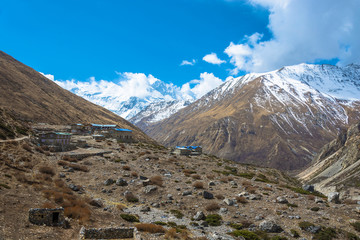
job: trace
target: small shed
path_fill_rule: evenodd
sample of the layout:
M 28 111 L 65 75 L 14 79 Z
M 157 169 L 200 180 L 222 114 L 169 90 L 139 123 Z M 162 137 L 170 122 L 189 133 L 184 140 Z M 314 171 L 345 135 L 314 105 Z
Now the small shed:
M 29 211 L 29 221 L 34 224 L 38 225 L 55 226 L 64 226 L 65 224 L 64 212 L 64 208 L 56 208 L 52 209 L 46 208 L 43 209 L 39 208 L 31 208 Z
M 133 142 L 132 130 L 128 129 L 119 128 L 115 128 L 112 133 L 113 136 L 117 141 L 122 142 L 130 143 Z
M 44 132 L 38 134 L 39 142 L 40 144 L 47 145 L 53 145 L 57 146 L 61 145 L 65 146 L 70 144 L 70 142 L 72 134 L 68 133 L 60 132 Z
M 91 132 L 94 133 L 96 131 L 104 131 L 114 129 L 118 126 L 117 125 L 109 124 L 91 124 Z
M 95 141 L 99 142 L 105 140 L 105 136 L 103 135 L 97 134 L 99 135 L 92 135 L 92 136 L 95 140 Z
M 176 146 L 173 152 L 174 154 L 185 155 L 201 155 L 202 153 L 202 147 L 200 146 Z

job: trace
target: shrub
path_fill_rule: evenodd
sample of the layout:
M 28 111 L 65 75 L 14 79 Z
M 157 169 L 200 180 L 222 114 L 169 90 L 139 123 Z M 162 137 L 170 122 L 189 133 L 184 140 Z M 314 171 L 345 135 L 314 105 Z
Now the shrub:
M 293 237 L 296 238 L 300 237 L 299 233 L 294 229 L 291 229 L 290 232 Z
M 320 210 L 320 208 L 318 207 L 314 207 L 310 208 L 311 211 L 315 211 L 316 212 Z
M 126 171 L 130 171 L 131 167 L 130 169 L 130 166 L 126 165 L 121 168 Z
M 163 179 L 162 177 L 158 175 L 159 176 L 154 176 L 150 178 L 150 181 L 154 184 L 160 186 L 164 185 L 163 184 Z
M 301 221 L 303 222 L 298 223 L 299 227 L 303 230 L 307 230 L 309 227 L 316 226 L 314 224 L 306 221 Z
M 192 174 L 195 174 L 197 172 L 189 169 L 184 169 L 183 171 L 184 175 L 188 177 Z
M 184 215 L 181 211 L 173 209 L 169 211 L 177 218 L 180 219 L 182 219 L 182 218 Z
M 220 215 L 216 214 L 210 214 L 206 216 L 205 221 L 211 226 L 220 226 L 221 224 L 222 217 Z
M 39 168 L 39 172 L 50 175 L 50 176 L 54 176 L 55 174 L 55 173 L 54 169 L 48 166 L 42 166 Z
M 22 145 L 22 148 L 29 152 L 32 152 L 32 149 L 29 144 L 25 143 Z
M 350 224 L 354 227 L 354 229 L 359 232 L 360 232 L 360 221 L 356 221 L 356 222 Z
M 274 236 L 269 240 L 286 240 L 289 239 L 283 236 Z
M 225 198 L 222 194 L 219 194 L 215 195 L 215 199 L 216 198 L 220 200 L 223 200 Z
M 220 207 L 218 203 L 217 203 L 214 202 L 209 204 L 204 208 L 208 211 L 215 211 L 220 209 Z
M 342 202 L 345 204 L 352 205 L 353 204 L 357 204 L 357 200 L 347 199 L 346 199 Z
M 36 145 L 35 150 L 41 153 L 44 153 L 44 151 L 41 147 L 37 146 Z
M 138 176 L 139 175 L 135 172 L 133 172 L 132 171 L 131 176 L 137 178 Z
M 197 188 L 198 189 L 203 189 L 204 187 L 204 186 L 203 182 L 198 181 L 193 183 L 193 187 Z
M 139 200 L 134 194 L 130 192 L 131 193 L 127 193 L 125 196 L 125 198 L 128 202 L 132 202 L 134 203 L 139 201 Z
M 91 213 L 88 207 L 80 202 L 80 203 L 70 207 L 65 207 L 64 211 L 64 215 L 67 217 L 75 219 L 77 219 L 81 222 L 86 222 L 90 219 Z
M 194 174 L 190 176 L 194 179 L 200 180 L 201 178 L 201 176 L 197 174 Z
M 135 225 L 138 230 L 140 231 L 152 233 L 165 233 L 165 229 L 161 226 L 155 224 L 147 223 L 140 223 Z
M 10 186 L 6 185 L 8 184 L 0 183 L 0 189 L 2 187 L 3 188 L 10 189 Z
M 293 203 L 287 203 L 287 206 L 290 207 L 298 207 L 298 205 Z
M 167 224 L 167 223 L 159 221 L 156 221 L 152 223 L 158 225 L 162 226 L 166 226 Z
M 246 188 L 246 189 L 249 193 L 254 194 L 256 193 L 256 187 L 255 187 L 250 186 Z
M 234 223 L 230 223 L 230 225 L 229 226 L 237 230 L 241 230 L 243 227 L 243 225 L 242 224 Z
M 247 230 L 236 230 L 230 233 L 230 234 L 236 237 L 242 237 L 246 239 L 247 240 L 260 240 L 259 236 L 256 234 Z
M 237 196 L 236 199 L 238 203 L 240 203 L 244 204 L 248 203 L 247 199 L 245 197 L 241 196 Z
M 120 217 L 124 219 L 125 221 L 132 222 L 139 222 L 139 220 L 137 216 L 129 214 L 120 214 Z
M 337 234 L 336 230 L 333 228 L 328 227 L 330 228 L 325 228 L 318 232 L 319 233 L 314 234 L 314 235 L 313 239 L 316 240 L 330 240 L 334 238 L 336 238 Z

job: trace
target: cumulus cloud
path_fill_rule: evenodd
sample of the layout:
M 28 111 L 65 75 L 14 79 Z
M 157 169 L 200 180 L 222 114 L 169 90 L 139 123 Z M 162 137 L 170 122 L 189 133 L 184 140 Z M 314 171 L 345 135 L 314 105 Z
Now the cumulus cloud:
M 360 8 L 360 1 L 356 0 L 339 1 L 337 0 L 300 0 L 249 0 L 252 4 L 268 8 L 270 12 L 268 28 L 272 34 L 271 39 L 263 39 L 262 33 L 255 33 L 251 36 L 247 36 L 239 43 L 232 43 L 225 49 L 225 53 L 230 57 L 230 61 L 235 67 L 232 73 L 237 74 L 239 70 L 244 70 L 250 72 L 260 72 L 273 70 L 286 65 L 298 64 L 304 62 L 310 63 L 325 60 L 330 60 L 337 61 L 337 65 L 345 65 L 353 62 L 358 63 L 360 62 L 360 18 L 358 11 Z
M 223 60 L 222 60 L 217 57 L 216 53 L 212 53 L 210 54 L 209 54 L 203 57 L 203 60 L 209 63 L 214 64 L 220 65 L 221 64 L 227 62 Z
M 213 73 L 209 73 L 205 72 L 200 74 L 200 79 L 196 79 L 184 84 L 181 88 L 181 92 L 191 95 L 192 95 L 197 99 L 201 97 L 213 89 L 217 87 L 223 83 L 221 79 L 216 77 Z M 195 85 L 192 88 L 191 85 Z
M 53 81 L 54 81 L 54 75 L 50 74 L 45 74 L 41 72 L 38 72 L 47 78 Z
M 189 65 L 193 66 L 196 62 L 196 60 L 194 59 L 190 60 L 192 61 L 183 60 L 180 65 L 180 66 Z

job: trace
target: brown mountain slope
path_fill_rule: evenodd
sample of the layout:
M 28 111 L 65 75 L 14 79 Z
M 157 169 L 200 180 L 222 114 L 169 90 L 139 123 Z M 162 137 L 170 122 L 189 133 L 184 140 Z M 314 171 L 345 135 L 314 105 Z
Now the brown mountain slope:
M 319 92 L 302 81 L 296 81 L 284 78 L 280 81 L 276 77 L 286 70 L 281 70 L 267 74 L 250 74 L 238 79 L 228 82 L 204 96 L 196 102 L 178 112 L 167 119 L 147 127 L 144 131 L 150 136 L 168 146 L 185 145 L 202 145 L 206 152 L 228 159 L 286 170 L 300 169 L 310 162 L 316 152 L 325 144 L 335 138 L 339 128 L 359 119 L 360 115 L 358 103 L 341 103 L 335 99 Z
M 300 173 L 298 176 L 302 181 L 314 184 L 317 189 L 323 192 L 347 190 L 350 188 L 359 188 L 360 184 L 360 177 L 359 173 L 360 169 L 360 123 L 353 125 L 346 131 L 341 132 L 337 138 L 324 146 L 314 160 L 309 168 Z
M 9 111 L 18 118 L 33 122 L 42 122 L 56 124 L 65 124 L 81 122 L 111 124 L 117 124 L 121 127 L 132 129 L 136 138 L 141 141 L 155 142 L 138 129 L 138 128 L 117 115 L 101 107 L 89 102 L 62 88 L 39 73 L 31 68 L 21 63 L 0 50 L 0 106 Z

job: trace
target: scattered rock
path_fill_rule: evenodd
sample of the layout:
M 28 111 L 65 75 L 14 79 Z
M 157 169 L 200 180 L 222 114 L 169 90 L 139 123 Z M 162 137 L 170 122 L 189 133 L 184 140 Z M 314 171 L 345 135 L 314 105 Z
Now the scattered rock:
M 210 186 L 215 186 L 216 185 L 215 182 L 211 181 L 207 184 Z
M 126 180 L 122 178 L 119 178 L 118 180 L 117 178 L 116 185 L 121 186 L 127 186 L 128 184 Z
M 207 222 L 205 221 L 204 221 L 199 224 L 203 227 L 208 227 L 209 226 Z
M 150 212 L 151 210 L 149 206 L 143 206 L 140 210 L 140 212 Z
M 225 214 L 229 211 L 228 210 L 227 208 L 220 208 L 220 213 Z
M 65 178 L 67 176 L 63 173 L 59 173 L 59 177 L 61 178 Z
M 283 231 L 282 228 L 273 221 L 269 220 L 266 220 L 262 221 L 259 225 L 260 230 L 271 233 L 278 233 Z
M 149 185 L 145 187 L 144 191 L 147 195 L 148 194 L 157 190 L 157 186 L 153 185 Z
M 148 178 L 144 176 L 139 176 L 140 180 L 148 180 Z
M 160 206 L 160 204 L 158 203 L 153 203 L 152 206 L 156 208 L 159 208 Z
M 98 199 L 94 199 L 89 202 L 89 204 L 95 207 L 101 208 L 103 207 L 103 203 L 101 199 L 97 198 Z
M 259 194 L 250 194 L 248 197 L 249 200 L 261 200 L 262 196 Z
M 229 199 L 227 198 L 223 200 L 225 204 L 227 204 L 229 206 L 233 206 L 235 203 L 233 199 Z
M 332 192 L 328 194 L 328 202 L 336 203 L 340 203 L 339 196 L 339 192 Z
M 167 197 L 168 200 L 173 200 L 173 195 L 172 194 L 168 194 Z
M 192 195 L 192 191 L 191 190 L 187 190 L 183 192 L 182 195 L 183 196 L 185 196 Z
M 238 184 L 234 181 L 231 181 L 229 182 L 231 186 L 232 185 L 234 187 L 238 186 Z
M 112 185 L 115 181 L 112 179 L 110 178 L 104 181 L 104 185 L 107 186 Z
M 240 197 L 244 197 L 249 195 L 249 193 L 245 191 L 243 192 L 242 192 L 239 194 L 237 195 Z
M 211 193 L 207 191 L 203 191 L 203 197 L 206 199 L 214 199 L 214 195 Z
M 324 200 L 322 198 L 316 197 L 315 199 L 315 203 L 324 203 Z
M 69 184 L 69 188 L 74 191 L 79 191 L 80 189 L 80 187 L 76 185 L 72 184 Z
M 276 202 L 279 203 L 284 204 L 288 203 L 288 201 L 285 197 L 281 196 L 280 196 L 276 198 Z
M 255 220 L 259 221 L 264 219 L 265 218 L 261 215 L 257 215 L 255 218 Z
M 147 186 L 152 184 L 151 183 L 150 179 L 145 179 L 147 180 L 142 181 L 143 186 Z
M 204 220 L 205 219 L 205 215 L 202 211 L 198 211 L 193 218 L 196 222 L 197 221 Z
M 314 187 L 315 186 L 306 184 L 302 186 L 302 189 L 306 191 L 313 192 L 314 192 Z

